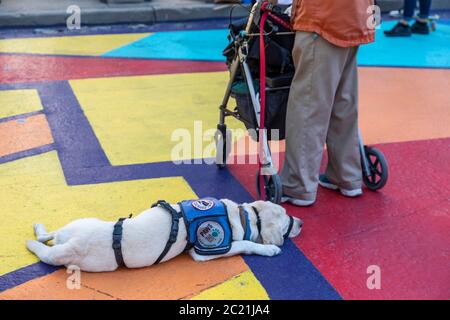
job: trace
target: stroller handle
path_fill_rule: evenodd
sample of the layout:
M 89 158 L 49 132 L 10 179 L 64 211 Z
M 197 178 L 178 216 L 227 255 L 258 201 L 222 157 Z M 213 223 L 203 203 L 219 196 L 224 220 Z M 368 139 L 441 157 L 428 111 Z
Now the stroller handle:
M 263 1 L 266 1 L 264 0 L 257 0 L 257 2 L 253 5 L 251 10 L 245 31 L 247 33 L 248 33 L 252 30 L 251 29 L 255 16 L 255 14 L 260 12 L 259 8 L 261 7 Z
M 285 28 L 292 31 L 292 29 L 290 25 L 272 13 L 279 13 L 275 5 L 266 0 L 258 0 L 252 7 L 246 27 L 245 32 L 247 34 L 249 34 L 253 23 L 254 23 L 256 17 L 258 21 L 261 15 L 261 12 L 267 12 L 270 17 Z M 268 22 L 270 25 L 271 23 L 269 20 Z

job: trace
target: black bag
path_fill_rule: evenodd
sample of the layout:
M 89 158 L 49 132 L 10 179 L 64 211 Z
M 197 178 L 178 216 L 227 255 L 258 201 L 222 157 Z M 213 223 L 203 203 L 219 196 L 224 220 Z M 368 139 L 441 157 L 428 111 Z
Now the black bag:
M 265 123 L 264 128 L 267 129 L 268 140 L 281 140 L 285 139 L 285 127 L 286 113 L 289 94 L 289 89 L 281 89 L 283 90 L 266 91 Z M 239 113 L 240 119 L 244 124 L 253 140 L 258 141 L 259 137 L 258 123 L 256 117 L 253 105 L 245 82 L 236 82 L 232 88 L 232 96 L 236 101 L 236 111 Z M 255 82 L 255 90 L 257 90 L 258 86 Z
M 265 36 L 266 64 L 266 83 L 269 88 L 266 92 L 265 123 L 264 126 L 267 130 L 268 140 L 281 140 L 285 139 L 285 122 L 290 83 L 295 70 L 291 53 L 294 44 L 295 34 L 283 35 L 277 35 L 276 32 L 289 32 L 282 25 L 278 25 L 276 21 L 269 16 L 265 26 L 265 32 L 270 34 Z M 236 110 L 239 114 L 241 120 L 249 131 L 250 135 L 254 140 L 258 141 L 258 126 L 256 117 L 252 102 L 249 94 L 247 85 L 242 74 L 242 70 L 238 69 L 236 80 L 232 87 L 232 97 L 235 98 L 237 106 Z M 259 37 L 253 37 L 249 42 L 249 51 L 247 56 L 247 60 L 254 82 L 255 91 L 259 92 L 260 52 Z M 236 55 L 236 48 L 234 40 L 239 33 L 246 28 L 247 18 L 234 23 L 230 24 L 230 43 L 225 49 L 223 53 L 227 60 L 229 68 Z M 259 28 L 255 23 L 251 29 L 250 33 L 260 33 Z M 290 17 L 280 13 L 278 17 L 289 23 Z M 277 135 L 271 130 L 278 130 Z M 282 87 L 287 89 L 272 89 Z
M 286 32 L 291 31 L 278 24 L 269 17 L 265 27 L 265 31 L 273 30 L 273 32 L 265 37 L 266 61 L 266 71 L 268 76 L 273 75 L 277 75 L 287 73 L 291 73 L 295 70 L 292 58 L 292 51 L 295 38 L 295 34 L 285 35 L 278 35 L 274 32 Z M 260 49 L 259 37 L 253 37 L 249 42 L 249 50 L 247 60 L 253 77 L 258 79 L 259 75 Z M 241 20 L 235 23 L 229 25 L 230 35 L 229 37 L 230 43 L 224 50 L 222 54 L 226 57 L 228 66 L 230 66 L 235 56 L 235 45 L 233 38 L 237 36 L 239 32 L 245 29 L 247 20 Z M 289 22 L 290 17 L 283 14 L 278 14 L 277 16 L 287 22 Z M 253 26 L 251 33 L 259 33 L 259 28 Z

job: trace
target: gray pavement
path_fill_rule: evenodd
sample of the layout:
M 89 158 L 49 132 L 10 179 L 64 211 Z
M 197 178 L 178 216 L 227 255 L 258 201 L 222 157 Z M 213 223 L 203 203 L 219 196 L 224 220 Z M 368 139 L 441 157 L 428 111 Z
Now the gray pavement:
M 214 4 L 212 0 L 143 0 L 139 3 L 108 3 L 97 0 L 1 0 L 0 9 L 0 27 L 39 27 L 59 25 L 64 25 L 68 16 L 67 9 L 70 5 L 78 5 L 81 10 L 81 25 L 99 25 L 121 23 L 144 23 L 148 24 L 173 21 L 186 21 L 206 19 L 228 18 L 231 5 L 223 4 Z M 397 9 L 402 6 L 402 0 L 378 0 L 378 4 L 382 7 L 382 11 Z M 434 0 L 433 9 L 450 9 L 450 0 Z M 245 8 L 237 7 L 234 12 L 233 16 L 244 16 L 246 12 Z M 110 0 L 110 2 L 117 1 L 121 2 L 125 0 Z
M 16 27 L 29 26 L 37 27 L 59 25 L 64 25 L 68 16 L 67 9 L 70 5 L 76 5 L 80 7 L 81 11 L 81 23 L 84 25 L 96 25 L 120 23 L 152 23 L 174 21 L 182 21 L 204 19 L 224 18 L 229 16 L 230 5 L 215 5 L 211 1 L 199 0 L 153 0 L 140 3 L 105 3 L 98 0 L 2 0 L 0 7 L 0 27 Z M 245 9 L 241 8 L 236 8 L 235 15 L 245 15 Z

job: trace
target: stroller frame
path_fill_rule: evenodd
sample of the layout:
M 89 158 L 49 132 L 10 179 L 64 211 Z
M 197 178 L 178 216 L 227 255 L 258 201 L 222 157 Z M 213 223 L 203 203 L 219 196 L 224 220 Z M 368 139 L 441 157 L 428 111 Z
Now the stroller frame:
M 232 86 L 237 76 L 240 67 L 247 87 L 259 130 L 259 146 L 258 155 L 259 167 L 256 179 L 256 184 L 259 198 L 276 203 L 280 203 L 282 195 L 282 187 L 281 180 L 273 164 L 270 147 L 268 141 L 267 130 L 264 130 L 264 122 L 261 126 L 260 120 L 261 106 L 259 94 L 255 90 L 253 79 L 247 59 L 249 51 L 249 42 L 252 37 L 260 37 L 261 33 L 251 33 L 252 24 L 261 18 L 261 12 L 265 11 L 269 11 L 274 7 L 265 0 L 258 0 L 252 7 L 246 26 L 245 30 L 241 31 L 235 40 L 236 53 L 229 69 L 230 73 L 230 78 L 221 104 L 219 108 L 220 112 L 220 116 L 215 137 L 217 150 L 216 157 L 216 165 L 221 169 L 226 167 L 227 158 L 231 150 L 231 131 L 227 130 L 225 121 L 227 117 L 231 116 L 241 121 L 244 121 L 237 111 L 233 111 L 227 108 L 232 92 Z M 384 156 L 380 151 L 372 147 L 364 145 L 361 135 L 360 130 L 358 130 L 361 159 L 361 163 L 364 183 L 370 190 L 375 191 L 383 188 L 387 181 L 388 175 L 388 166 Z M 285 90 L 291 88 L 289 87 L 266 88 L 266 92 L 276 90 Z M 291 35 L 295 32 L 277 32 L 276 35 Z

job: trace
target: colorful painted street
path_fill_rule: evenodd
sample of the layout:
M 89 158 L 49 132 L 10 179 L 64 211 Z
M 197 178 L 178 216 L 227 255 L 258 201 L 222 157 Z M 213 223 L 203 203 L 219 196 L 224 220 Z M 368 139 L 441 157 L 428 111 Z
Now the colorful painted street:
M 393 21 L 384 22 L 377 32 L 377 42 L 359 49 L 360 125 L 364 142 L 383 151 L 390 165 L 390 180 L 384 189 L 374 193 L 364 188 L 364 195 L 356 199 L 344 198 L 336 192 L 320 189 L 317 203 L 308 209 L 285 205 L 289 213 L 302 219 L 305 223 L 301 236 L 284 244 L 281 255 L 275 257 L 239 256 L 199 264 L 184 254 L 166 263 L 141 269 L 123 269 L 110 273 L 82 273 L 82 287 L 75 291 L 65 285 L 69 275 L 64 268 L 55 268 L 40 262 L 25 248 L 25 241 L 34 238 L 32 224 L 39 221 L 52 231 L 77 218 L 94 217 L 112 221 L 131 213 L 138 214 L 160 198 L 173 203 L 186 199 L 209 196 L 248 203 L 256 198 L 255 181 L 257 165 L 234 164 L 221 171 L 207 163 L 178 165 L 172 162 L 172 133 L 180 127 L 194 133 L 194 121 L 201 121 L 204 130 L 217 128 L 219 106 L 229 79 L 222 51 L 227 44 L 227 20 L 184 23 L 164 23 L 132 29 L 125 25 L 56 34 L 17 29 L 0 32 L 0 198 L 2 243 L 0 247 L 0 299 L 450 299 L 450 93 L 450 20 L 442 19 L 431 36 L 396 39 L 383 37 L 382 30 L 392 27 Z M 382 290 L 369 290 L 366 283 L 370 265 L 379 265 L 382 271 Z M 229 121 L 230 128 L 244 128 L 239 121 Z M 282 159 L 284 148 L 282 144 L 279 151 Z

